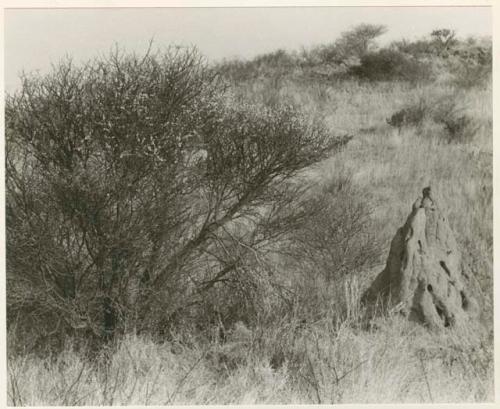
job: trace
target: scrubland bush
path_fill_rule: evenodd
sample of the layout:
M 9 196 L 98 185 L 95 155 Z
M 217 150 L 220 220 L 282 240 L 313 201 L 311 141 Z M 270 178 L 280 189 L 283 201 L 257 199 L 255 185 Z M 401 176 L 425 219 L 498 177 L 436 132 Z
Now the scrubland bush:
M 431 43 L 434 52 L 439 55 L 447 55 L 450 50 L 458 43 L 455 31 L 450 29 L 444 28 L 433 30 L 430 35 L 431 39 L 430 43 Z
M 480 126 L 477 120 L 464 112 L 456 100 L 460 97 L 456 95 L 448 95 L 435 98 L 420 98 L 418 103 L 409 105 L 391 115 L 391 117 L 386 119 L 387 123 L 401 131 L 402 128 L 414 126 L 420 128 L 425 122 L 432 121 L 435 125 L 440 126 L 443 132 L 442 138 L 448 142 L 463 143 L 470 142 L 478 132 Z
M 368 24 L 360 24 L 345 32 L 344 31 L 335 43 L 336 48 L 338 52 L 344 59 L 353 56 L 361 59 L 363 56 L 377 48 L 378 46 L 375 40 L 386 32 L 387 30 L 386 26 L 382 25 Z
M 428 114 L 428 108 L 422 99 L 417 105 L 413 105 L 402 109 L 394 113 L 391 117 L 386 119 L 387 123 L 392 126 L 398 128 L 399 132 L 403 127 L 414 126 L 421 126 L 424 120 Z
M 445 137 L 448 142 L 463 143 L 470 142 L 478 131 L 479 126 L 476 120 L 469 115 L 465 114 L 455 100 L 456 97 L 451 99 L 443 100 L 435 107 L 433 114 L 433 120 L 438 124 L 442 125 L 446 133 Z
M 472 46 L 464 47 L 456 51 L 448 58 L 448 69 L 452 77 L 451 81 L 457 88 L 466 89 L 483 86 L 491 81 L 492 67 L 492 59 L 491 46 Z
M 447 138 L 451 142 L 466 142 L 473 138 L 478 128 L 474 119 L 474 118 L 464 114 L 465 115 L 450 117 L 443 120 L 444 125 L 449 137 Z
M 176 50 L 163 55 L 149 54 L 143 57 L 118 53 L 78 68 L 70 62 L 60 64 L 51 75 L 24 77 L 22 90 L 6 99 L 7 166 L 7 253 L 8 325 L 19 346 L 49 345 L 47 339 L 63 340 L 68 337 L 95 338 L 97 343 L 131 330 L 146 333 L 158 333 L 190 315 L 186 311 L 201 305 L 215 287 L 222 286 L 250 294 L 257 278 L 252 267 L 262 254 L 289 232 L 294 220 L 303 216 L 294 212 L 294 203 L 303 193 L 301 187 L 288 183 L 299 171 L 332 153 L 344 141 L 331 136 L 321 124 L 310 120 L 289 106 L 271 108 L 227 101 L 223 85 L 195 51 Z
M 431 70 L 429 65 L 423 62 L 394 50 L 386 49 L 382 49 L 378 51 L 366 54 L 362 57 L 359 65 L 351 68 L 350 73 L 357 77 L 371 81 L 408 81 L 413 83 L 430 81 L 431 77 Z

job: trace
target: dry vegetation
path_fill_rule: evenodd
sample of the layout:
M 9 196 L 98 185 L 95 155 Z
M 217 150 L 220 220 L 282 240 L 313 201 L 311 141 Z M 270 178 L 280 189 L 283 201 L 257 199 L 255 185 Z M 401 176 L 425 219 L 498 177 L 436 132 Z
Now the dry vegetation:
M 252 259 L 256 277 L 245 289 L 251 289 L 253 299 L 238 300 L 233 287 L 215 286 L 209 296 L 190 313 L 189 319 L 162 336 L 130 330 L 92 353 L 68 337 L 59 351 L 20 351 L 15 344 L 15 321 L 9 325 L 8 396 L 9 405 L 117 405 L 306 403 L 449 402 L 493 401 L 492 252 L 492 112 L 490 83 L 467 87 L 443 80 L 416 83 L 401 81 L 316 80 L 283 75 L 233 82 L 231 98 L 273 105 L 279 102 L 297 106 L 310 117 L 320 118 L 333 135 L 352 135 L 352 139 L 335 154 L 294 175 L 294 182 L 314 187 L 297 205 L 312 214 L 266 255 L 266 260 Z M 397 312 L 380 307 L 374 316 L 368 315 L 360 302 L 362 292 L 382 269 L 392 236 L 405 219 L 421 188 L 430 184 L 449 220 L 476 282 L 483 305 L 481 319 L 476 328 L 454 328 L 436 334 L 404 320 Z M 416 120 L 390 119 L 403 109 L 421 111 Z M 447 123 L 460 121 L 455 132 Z

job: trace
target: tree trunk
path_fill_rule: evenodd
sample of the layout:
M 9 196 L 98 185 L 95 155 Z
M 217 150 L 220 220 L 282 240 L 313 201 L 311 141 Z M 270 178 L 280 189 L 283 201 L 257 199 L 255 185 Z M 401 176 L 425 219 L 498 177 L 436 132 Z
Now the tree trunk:
M 103 332 L 102 337 L 105 342 L 110 342 L 116 334 L 117 322 L 117 312 L 113 298 L 113 290 L 120 268 L 123 264 L 123 251 L 117 248 L 113 248 L 110 253 L 111 257 L 111 269 L 103 268 L 101 287 L 103 296 L 102 300 L 103 316 Z

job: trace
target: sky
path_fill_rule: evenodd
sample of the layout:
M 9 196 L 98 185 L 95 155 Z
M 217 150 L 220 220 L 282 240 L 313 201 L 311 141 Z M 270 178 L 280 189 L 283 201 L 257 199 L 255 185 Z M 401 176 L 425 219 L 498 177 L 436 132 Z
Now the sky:
M 227 58 L 251 58 L 256 55 L 278 49 L 296 50 L 334 41 L 341 33 L 360 23 L 385 24 L 389 31 L 380 38 L 380 44 L 403 38 L 411 39 L 420 38 L 437 28 L 453 28 L 460 37 L 492 35 L 491 9 L 486 7 L 280 7 L 276 8 L 173 8 L 57 9 L 9 9 L 5 11 L 5 91 L 12 92 L 20 86 L 19 73 L 37 71 L 45 73 L 64 56 L 71 55 L 75 61 L 85 61 L 95 56 L 107 53 L 116 45 L 129 51 L 145 52 L 152 38 L 156 46 L 161 47 L 171 44 L 182 45 L 194 45 L 211 61 Z

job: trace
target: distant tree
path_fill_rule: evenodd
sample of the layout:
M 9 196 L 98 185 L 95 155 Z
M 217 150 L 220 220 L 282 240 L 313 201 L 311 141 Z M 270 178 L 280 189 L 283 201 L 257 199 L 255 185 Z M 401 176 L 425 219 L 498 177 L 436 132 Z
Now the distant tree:
M 442 56 L 446 54 L 453 46 L 457 44 L 456 35 L 455 31 L 448 29 L 436 29 L 438 30 L 433 30 L 431 34 L 432 42 L 435 48 L 437 53 Z
M 78 67 L 70 61 L 62 62 L 47 76 L 24 76 L 21 90 L 6 98 L 6 153 L 7 293 L 9 331 L 20 330 L 23 340 L 44 343 L 53 338 L 63 340 L 66 336 L 86 333 L 104 341 L 129 328 L 146 331 L 157 330 L 168 317 L 198 303 L 214 287 L 248 282 L 257 269 L 248 267 L 264 259 L 276 241 L 286 236 L 296 221 L 305 215 L 293 206 L 304 192 L 293 180 L 302 169 L 324 158 L 345 141 L 330 136 L 321 124 L 303 117 L 291 107 L 265 108 L 229 100 L 223 84 L 195 50 L 173 49 L 163 54 L 127 55 L 118 52 Z
M 346 32 L 342 33 L 341 37 L 335 42 L 335 47 L 338 57 L 344 60 L 350 57 L 360 58 L 367 53 L 376 49 L 376 39 L 387 31 L 387 28 L 383 25 L 365 24 L 361 24 Z

